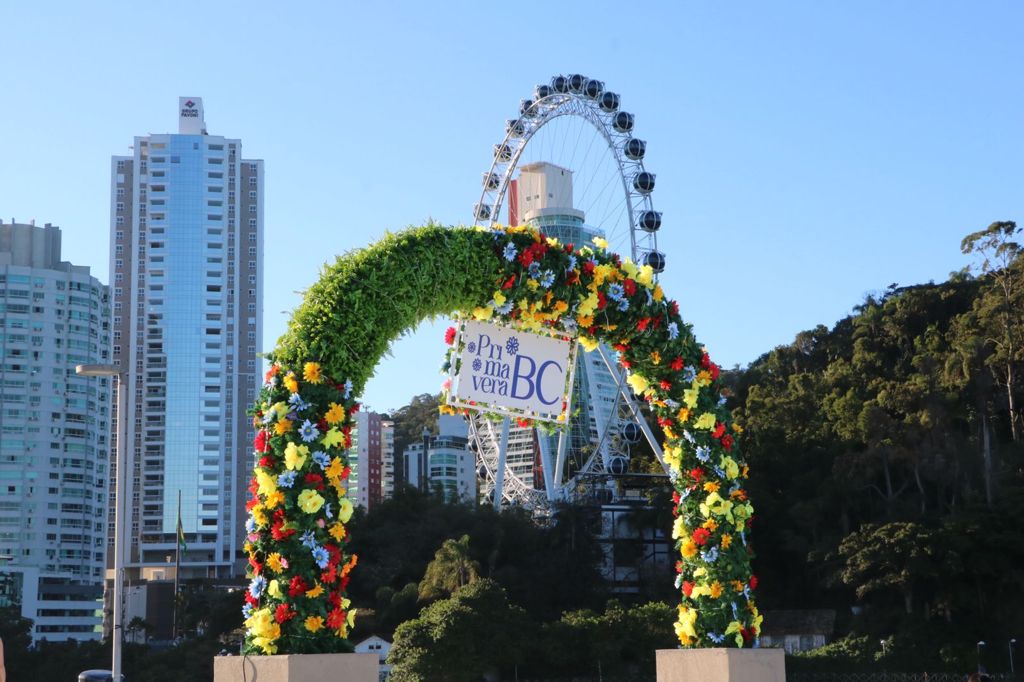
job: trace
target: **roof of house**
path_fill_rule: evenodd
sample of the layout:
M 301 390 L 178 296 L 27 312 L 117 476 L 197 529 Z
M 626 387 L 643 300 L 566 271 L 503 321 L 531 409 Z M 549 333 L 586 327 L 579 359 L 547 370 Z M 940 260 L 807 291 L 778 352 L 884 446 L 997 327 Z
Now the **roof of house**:
M 828 609 L 806 610 L 769 610 L 764 612 L 764 619 L 761 630 L 762 635 L 778 636 L 785 635 L 831 635 L 834 631 L 836 611 Z

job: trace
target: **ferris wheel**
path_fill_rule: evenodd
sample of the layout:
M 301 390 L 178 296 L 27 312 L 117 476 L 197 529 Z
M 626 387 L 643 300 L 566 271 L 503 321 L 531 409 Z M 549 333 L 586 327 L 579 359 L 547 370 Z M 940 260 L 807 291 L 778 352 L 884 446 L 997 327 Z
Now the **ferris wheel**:
M 485 225 L 529 223 L 564 242 L 582 246 L 598 235 L 608 241 L 610 250 L 630 256 L 635 263 L 650 265 L 656 274 L 665 270 L 666 258 L 656 245 L 663 214 L 653 209 L 654 174 L 645 169 L 646 142 L 633 136 L 635 116 L 621 109 L 621 95 L 606 89 L 603 82 L 577 74 L 554 76 L 548 84 L 537 85 L 532 98 L 522 100 L 517 117 L 506 121 L 503 140 L 494 146 L 490 167 L 483 175 L 482 190 L 474 209 L 474 221 Z M 602 343 L 594 353 L 579 354 L 572 400 L 576 412 L 557 436 L 476 415 L 470 418 L 470 437 L 476 452 L 481 496 L 497 505 L 519 505 L 544 515 L 554 502 L 566 500 L 605 500 L 616 497 L 616 478 L 628 471 L 630 457 L 644 439 L 664 466 L 661 449 L 642 414 L 611 349 Z

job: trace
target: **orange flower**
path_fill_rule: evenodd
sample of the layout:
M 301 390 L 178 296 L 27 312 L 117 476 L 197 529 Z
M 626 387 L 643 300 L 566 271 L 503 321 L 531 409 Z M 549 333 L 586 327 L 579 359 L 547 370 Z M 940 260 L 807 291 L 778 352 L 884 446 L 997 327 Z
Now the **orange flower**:
M 727 549 L 731 546 L 732 538 L 730 534 L 723 534 L 721 540 L 721 549 Z
M 303 377 L 306 381 L 312 384 L 320 384 L 323 379 L 320 364 L 315 362 L 308 362 L 304 364 Z
M 277 435 L 283 435 L 291 430 L 293 425 L 291 421 L 287 419 L 282 419 L 274 424 L 275 431 Z
M 345 412 L 343 407 L 336 403 L 333 402 L 329 404 L 329 408 L 325 416 L 325 419 L 328 424 L 335 424 L 341 422 L 345 417 Z

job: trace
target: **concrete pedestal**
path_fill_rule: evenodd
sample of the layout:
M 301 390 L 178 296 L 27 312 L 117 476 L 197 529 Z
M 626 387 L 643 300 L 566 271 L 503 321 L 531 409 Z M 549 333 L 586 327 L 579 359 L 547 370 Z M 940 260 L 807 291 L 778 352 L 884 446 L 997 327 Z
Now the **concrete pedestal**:
M 303 682 L 307 681 L 328 682 L 377 682 L 379 678 L 378 670 L 379 658 L 377 654 L 354 654 L 315 654 L 259 656 L 219 656 L 214 658 L 214 682 Z
M 711 648 L 701 649 L 656 650 L 656 682 L 785 682 L 785 652 L 781 649 L 756 649 Z

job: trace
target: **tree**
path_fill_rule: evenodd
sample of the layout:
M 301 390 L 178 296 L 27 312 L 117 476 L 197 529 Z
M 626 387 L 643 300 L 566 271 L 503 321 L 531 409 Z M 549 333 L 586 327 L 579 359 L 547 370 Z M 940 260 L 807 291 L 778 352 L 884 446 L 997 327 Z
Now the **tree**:
M 388 661 L 394 667 L 390 678 L 396 682 L 409 682 L 427 680 L 442 682 L 477 681 L 482 676 L 511 670 L 516 664 L 527 661 L 523 646 L 534 627 L 522 609 L 509 603 L 504 590 L 494 580 L 482 579 L 457 590 L 450 598 L 437 601 L 424 609 L 418 618 L 405 622 L 398 627 Z
M 468 535 L 463 535 L 459 540 L 449 539 L 445 540 L 426 569 L 424 577 L 419 586 L 419 598 L 424 601 L 431 601 L 445 596 L 449 596 L 459 589 L 480 579 L 480 564 L 471 558 Z
M 993 349 L 987 363 L 999 377 L 1005 388 L 1009 423 L 1013 441 L 1021 440 L 1021 432 L 1015 398 L 1016 386 L 1016 365 L 1024 360 L 1024 261 L 1021 257 L 1024 249 L 1014 238 L 1022 232 L 1013 221 L 998 221 L 983 230 L 969 234 L 960 244 L 963 254 L 974 254 L 981 258 L 979 268 L 989 284 L 975 303 L 974 312 Z

